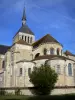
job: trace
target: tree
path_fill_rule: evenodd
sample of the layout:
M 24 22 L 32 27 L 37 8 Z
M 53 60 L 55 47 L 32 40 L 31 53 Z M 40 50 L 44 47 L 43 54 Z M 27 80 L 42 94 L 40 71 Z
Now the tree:
M 56 82 L 57 82 L 57 76 L 58 78 L 57 74 L 49 65 L 46 64 L 42 65 L 38 68 L 36 70 L 34 69 L 30 75 L 30 83 L 31 81 L 34 86 L 35 87 L 33 93 L 37 95 L 49 95 L 54 87 Z

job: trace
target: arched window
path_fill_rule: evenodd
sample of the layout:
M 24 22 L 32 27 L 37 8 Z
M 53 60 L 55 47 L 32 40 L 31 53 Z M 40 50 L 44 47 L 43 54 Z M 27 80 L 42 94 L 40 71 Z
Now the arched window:
M 23 39 L 23 34 L 22 36 L 22 41 Z
M 2 68 L 5 68 L 5 61 L 3 61 L 2 64 Z
M 22 75 L 22 68 L 20 68 L 20 75 Z
M 25 42 L 26 40 L 26 35 L 25 37 Z
M 73 68 L 74 78 L 74 84 L 75 82 L 75 62 L 73 65 L 74 70 Z
M 58 47 L 57 49 L 57 55 L 59 55 L 59 53 L 60 49 Z
M 35 56 L 35 58 L 39 57 L 40 53 L 37 53 Z
M 31 68 L 28 68 L 28 74 L 30 77 L 31 72 Z
M 54 48 L 50 48 L 50 54 L 53 55 L 54 55 Z
M 47 55 L 47 50 L 48 49 L 44 48 L 44 55 Z
M 72 76 L 72 66 L 70 62 L 68 65 L 68 75 L 71 76 Z
M 29 36 L 28 38 L 28 44 L 29 42 Z
M 62 55 L 62 49 L 61 51 L 61 57 Z
M 32 43 L 32 36 L 30 39 L 30 43 Z

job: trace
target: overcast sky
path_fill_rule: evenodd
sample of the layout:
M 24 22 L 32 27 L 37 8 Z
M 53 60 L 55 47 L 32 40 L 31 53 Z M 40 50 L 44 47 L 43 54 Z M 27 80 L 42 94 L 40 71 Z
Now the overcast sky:
M 12 40 L 13 36 L 14 36 L 21 26 L 22 23 L 21 22 L 24 5 L 24 1 L 25 3 L 26 12 L 27 22 L 28 25 L 34 33 L 36 37 L 36 40 L 40 38 L 48 33 L 50 34 L 62 44 L 63 44 L 64 48 L 62 49 L 67 50 L 68 50 L 72 52 L 73 53 L 75 53 L 75 0 L 0 0 L 0 44 L 6 45 L 10 45 L 12 44 Z

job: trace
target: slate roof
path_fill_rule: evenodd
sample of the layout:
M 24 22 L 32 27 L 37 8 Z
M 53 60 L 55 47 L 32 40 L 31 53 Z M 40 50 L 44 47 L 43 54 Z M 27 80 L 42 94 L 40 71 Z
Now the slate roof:
M 75 62 L 75 60 L 70 59 L 66 57 L 57 55 L 43 55 L 45 56 L 40 56 L 34 59 L 33 60 L 33 61 L 38 60 L 47 59 L 52 60 L 59 59 L 57 58 L 64 60 L 70 60 Z
M 71 56 L 75 56 L 75 55 L 70 52 L 70 51 L 67 50 L 63 53 L 67 56 L 70 55 Z
M 61 45 L 60 43 L 49 34 L 46 35 L 37 41 L 32 44 L 34 48 L 40 46 L 38 45 L 44 43 L 48 43 L 52 42 L 57 43 Z
M 9 48 L 10 50 L 10 46 L 0 45 L 0 54 L 5 54 L 6 53 Z
M 29 27 L 25 24 L 26 25 L 22 25 L 21 27 L 15 35 L 14 37 L 20 32 L 22 32 L 26 34 L 34 35 L 34 34 Z

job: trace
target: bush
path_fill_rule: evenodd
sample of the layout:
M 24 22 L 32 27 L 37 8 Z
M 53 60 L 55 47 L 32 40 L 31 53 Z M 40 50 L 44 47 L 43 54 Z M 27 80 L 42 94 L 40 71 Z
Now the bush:
M 0 95 L 5 95 L 6 93 L 4 89 L 0 89 Z
M 15 94 L 12 92 L 6 92 L 6 95 L 10 96 L 11 94 L 11 96 Z
M 20 89 L 18 87 L 15 91 L 15 95 L 20 95 Z
M 42 65 L 38 68 L 35 70 L 34 69 L 30 75 L 30 82 L 32 82 L 32 84 L 33 84 L 35 88 L 34 91 L 32 91 L 34 94 L 39 95 L 49 95 L 54 87 L 56 82 L 57 82 L 57 73 L 52 69 L 51 68 L 49 65 L 45 64 L 43 65 Z

